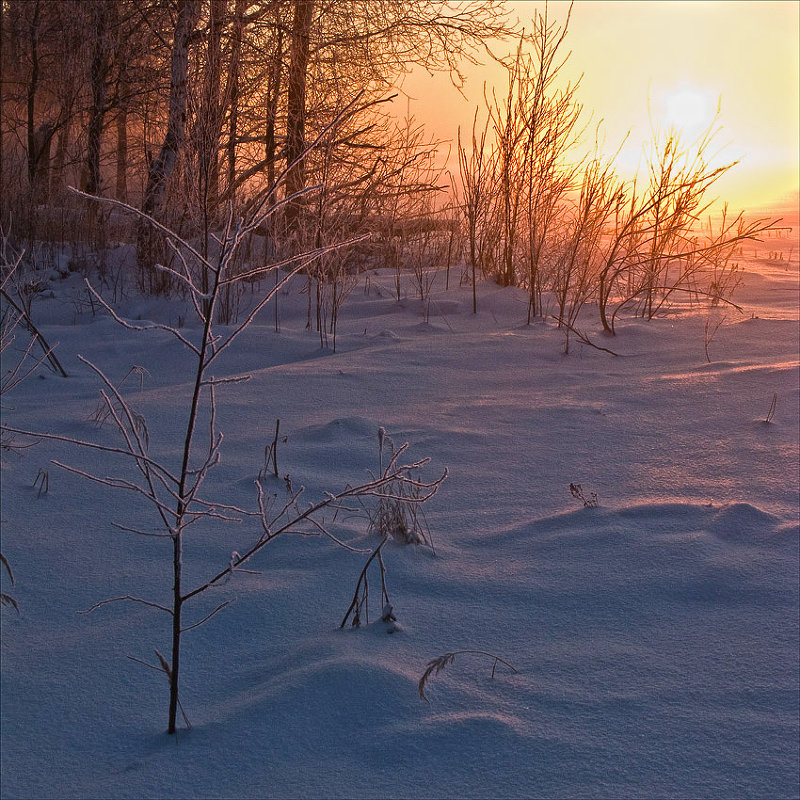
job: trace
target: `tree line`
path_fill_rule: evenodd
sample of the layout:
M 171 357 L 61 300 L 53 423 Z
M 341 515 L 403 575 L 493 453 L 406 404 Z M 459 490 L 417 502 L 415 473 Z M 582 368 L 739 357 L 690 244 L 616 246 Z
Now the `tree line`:
M 550 315 L 569 329 L 586 301 L 596 302 L 604 330 L 613 333 L 616 314 L 629 309 L 650 317 L 679 293 L 701 292 L 725 302 L 736 282 L 735 245 L 769 227 L 768 221 L 745 224 L 741 215 L 726 214 L 716 228 L 705 221 L 712 185 L 735 164 L 713 165 L 713 131 L 689 146 L 671 132 L 655 131 L 644 176 L 625 181 L 616 174 L 613 157 L 586 151 L 585 141 L 599 134 L 588 126 L 576 83 L 564 80 L 568 23 L 551 19 L 546 3 L 523 31 L 502 2 L 419 0 L 2 0 L 2 127 L 0 131 L 0 222 L 30 242 L 56 235 L 104 244 L 111 238 L 135 241 L 137 288 L 150 294 L 168 293 L 175 288 L 168 272 L 154 267 L 172 258 L 162 236 L 144 221 L 120 234 L 114 213 L 67 192 L 67 186 L 132 205 L 197 244 L 206 259 L 229 209 L 245 217 L 268 196 L 282 205 L 242 248 L 242 259 L 275 262 L 293 253 L 331 246 L 343 235 L 373 234 L 348 251 L 335 250 L 308 270 L 309 324 L 334 336 L 337 309 L 347 291 L 347 277 L 361 266 L 411 267 L 422 300 L 431 286 L 425 269 L 464 260 L 463 279 L 475 285 L 481 276 L 528 290 L 530 318 Z M 471 130 L 458 133 L 458 179 L 443 180 L 435 142 L 413 118 L 398 116 L 393 103 L 401 76 L 418 66 L 462 85 L 464 65 L 495 57 L 488 46 L 517 47 L 504 59 L 508 85 L 488 91 Z M 309 149 L 322 130 L 327 136 Z
M 316 218 L 314 235 L 326 236 L 330 219 L 347 215 L 349 220 L 383 219 L 435 187 L 416 179 L 417 165 L 431 158 L 432 146 L 414 126 L 396 122 L 389 101 L 399 77 L 415 65 L 444 72 L 458 83 L 463 60 L 477 61 L 486 39 L 503 38 L 514 28 L 501 4 L 374 0 L 115 0 L 2 0 L 2 137 L 3 225 L 34 226 L 43 206 L 57 207 L 75 203 L 64 191 L 68 185 L 135 204 L 147 213 L 204 234 L 217 223 L 227 203 L 247 211 L 287 168 L 286 197 L 324 178 L 326 187 L 325 219 Z M 305 236 L 313 203 L 297 200 L 284 209 L 282 235 Z M 358 94 L 360 99 L 321 148 L 301 159 L 306 146 Z M 139 236 L 139 260 L 152 261 L 147 242 Z M 162 289 L 145 275 L 143 282 L 151 292 Z

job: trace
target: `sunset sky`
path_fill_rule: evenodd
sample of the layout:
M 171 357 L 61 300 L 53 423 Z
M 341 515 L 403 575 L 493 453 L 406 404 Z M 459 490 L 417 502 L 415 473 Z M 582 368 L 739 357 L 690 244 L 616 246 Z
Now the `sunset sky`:
M 800 4 L 793 2 L 654 2 L 578 2 L 574 5 L 565 46 L 572 54 L 564 69 L 564 77 L 573 81 L 583 74 L 579 98 L 595 121 L 603 119 L 607 150 L 616 151 L 629 129 L 632 133 L 618 160 L 619 173 L 633 172 L 651 129 L 648 104 L 655 122 L 682 130 L 688 142 L 708 124 L 721 101 L 719 145 L 724 147 L 720 159 L 743 161 L 717 184 L 717 194 L 738 208 L 755 209 L 777 204 L 796 208 L 798 184 L 800 41 Z M 504 79 L 498 66 L 471 69 L 464 100 L 443 76 L 412 75 L 403 87 L 413 98 L 410 111 L 438 137 L 454 140 L 458 125 L 469 130 L 476 105 L 481 103 L 483 81 L 502 86 Z M 508 4 L 528 28 L 534 9 L 544 9 L 544 3 L 519 1 Z M 569 2 L 550 2 L 549 15 L 562 22 L 566 19 Z M 451 170 L 458 168 L 454 155 L 450 161 Z

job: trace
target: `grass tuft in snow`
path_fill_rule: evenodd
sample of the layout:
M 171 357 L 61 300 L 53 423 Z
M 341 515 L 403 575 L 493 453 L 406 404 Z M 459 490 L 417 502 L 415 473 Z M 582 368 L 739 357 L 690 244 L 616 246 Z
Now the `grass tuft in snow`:
M 570 483 L 569 487 L 570 493 L 572 496 L 582 502 L 584 507 L 597 507 L 599 502 L 597 494 L 595 492 L 591 492 L 587 497 L 583 491 L 581 484 Z
M 370 533 L 379 533 L 382 538 L 390 538 L 398 544 L 427 544 L 435 552 L 431 535 L 420 502 L 424 485 L 412 481 L 391 481 L 385 485 L 378 497 L 377 507 L 372 511 L 368 511 Z M 383 461 L 385 451 L 392 461 L 395 456 L 395 445 L 382 426 L 378 433 L 380 474 L 384 472 Z
M 431 660 L 427 665 L 425 670 L 418 683 L 418 691 L 420 696 L 424 701 L 429 702 L 425 689 L 426 684 L 430 678 L 437 675 L 447 666 L 454 663 L 456 655 L 467 654 L 481 655 L 493 659 L 492 671 L 490 676 L 493 680 L 495 674 L 497 663 L 501 663 L 508 667 L 512 672 L 517 673 L 516 668 L 506 661 L 495 654 L 480 650 L 465 649 L 445 653 Z
M 429 544 L 433 550 L 431 537 L 425 521 L 421 506 L 436 493 L 448 474 L 446 468 L 440 477 L 430 482 L 425 482 L 416 477 L 423 466 L 428 463 L 428 458 L 410 465 L 400 466 L 399 458 L 409 446 L 407 442 L 397 449 L 382 426 L 378 432 L 380 473 L 377 477 L 373 476 L 374 491 L 359 494 L 378 498 L 377 509 L 371 513 L 367 510 L 370 533 L 379 532 L 382 539 L 369 556 L 359 575 L 352 600 L 340 624 L 343 629 L 349 622 L 353 628 L 369 623 L 369 570 L 374 561 L 378 565 L 381 590 L 382 621 L 388 625 L 390 634 L 396 630 L 393 607 L 390 601 L 386 580 L 386 570 L 383 554 L 384 547 L 390 540 L 402 545 L 413 544 Z M 389 460 L 384 468 L 384 448 L 388 448 Z

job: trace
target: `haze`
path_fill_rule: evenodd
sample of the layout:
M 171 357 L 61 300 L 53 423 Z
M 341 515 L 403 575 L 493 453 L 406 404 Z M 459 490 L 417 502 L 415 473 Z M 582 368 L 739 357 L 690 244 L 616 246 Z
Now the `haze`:
M 717 194 L 738 208 L 797 208 L 799 179 L 798 76 L 800 4 L 787 2 L 575 2 L 565 45 L 572 53 L 563 71 L 566 81 L 582 77 L 579 99 L 593 115 L 593 124 L 602 119 L 605 151 L 615 152 L 630 131 L 617 162 L 619 173 L 633 174 L 651 130 L 650 108 L 653 124 L 678 128 L 687 142 L 711 121 L 720 104 L 718 145 L 720 162 L 742 161 L 718 183 Z M 442 139 L 454 139 L 459 125 L 468 130 L 477 104 L 483 112 L 483 85 L 503 87 L 502 69 L 497 64 L 470 69 L 463 98 L 443 75 L 412 74 L 405 83 L 412 113 Z M 544 8 L 544 3 L 516 2 L 509 5 L 527 27 L 535 10 Z M 550 2 L 547 13 L 561 23 L 566 19 L 569 2 Z M 454 171 L 456 162 L 451 155 L 449 165 Z

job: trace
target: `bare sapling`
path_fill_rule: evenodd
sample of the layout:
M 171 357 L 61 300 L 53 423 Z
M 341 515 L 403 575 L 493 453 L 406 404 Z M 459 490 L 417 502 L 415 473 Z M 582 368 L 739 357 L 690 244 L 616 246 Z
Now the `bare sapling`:
M 431 482 L 422 482 L 416 477 L 426 460 L 403 464 L 395 457 L 380 475 L 359 485 L 324 495 L 322 499 L 301 508 L 302 488 L 291 493 L 288 501 L 277 511 L 266 501 L 260 482 L 256 481 L 256 501 L 252 510 L 205 496 L 206 479 L 219 461 L 224 436 L 217 426 L 218 391 L 248 381 L 249 375 L 217 378 L 212 371 L 221 355 L 231 346 L 288 280 L 317 259 L 360 240 L 354 239 L 311 250 L 273 265 L 232 272 L 232 266 L 250 234 L 284 206 L 317 189 L 309 186 L 268 207 L 285 171 L 247 220 L 236 220 L 231 206 L 214 249 L 214 258 L 207 258 L 196 247 L 142 211 L 112 199 L 100 200 L 124 208 L 164 235 L 176 266 L 157 266 L 169 280 L 184 287 L 199 325 L 195 335 L 161 323 L 135 324 L 122 319 L 92 286 L 86 283 L 98 303 L 122 326 L 131 331 L 162 330 L 177 339 L 193 367 L 192 390 L 185 408 L 187 417 L 177 465 L 150 454 L 163 449 L 148 442 L 131 404 L 100 367 L 79 356 L 102 382 L 101 399 L 122 441 L 117 447 L 49 433 L 39 434 L 2 425 L 3 432 L 33 435 L 120 457 L 136 470 L 136 477 L 105 477 L 54 460 L 55 465 L 106 487 L 135 493 L 147 500 L 158 522 L 155 530 L 115 524 L 120 529 L 139 535 L 161 538 L 170 546 L 172 566 L 170 602 L 161 602 L 131 593 L 101 600 L 86 612 L 123 600 L 141 604 L 170 617 L 172 633 L 167 658 L 156 649 L 159 664 L 147 665 L 165 674 L 169 685 L 168 734 L 176 734 L 180 703 L 181 647 L 183 634 L 204 624 L 230 603 L 224 601 L 198 619 L 187 619 L 185 605 L 233 574 L 276 538 L 304 524 L 341 544 L 326 527 L 321 511 L 344 509 L 359 498 L 385 496 L 386 487 L 410 487 L 419 492 L 414 502 L 424 502 L 435 494 L 446 474 Z M 258 529 L 249 543 L 235 551 L 227 564 L 206 579 L 187 587 L 183 576 L 185 532 L 202 521 L 216 523 L 252 521 Z M 237 325 L 221 334 L 215 327 L 217 308 L 225 289 L 239 282 L 259 278 L 276 269 L 283 269 L 283 276 Z M 202 275 L 207 275 L 207 291 L 201 284 Z M 326 134 L 324 130 L 306 153 Z
M 493 161 L 487 150 L 486 138 L 490 116 L 488 116 L 479 137 L 477 131 L 477 122 L 478 110 L 476 110 L 472 126 L 471 149 L 469 155 L 462 144 L 460 126 L 458 130 L 458 148 L 459 168 L 463 192 L 462 214 L 466 230 L 472 290 L 472 308 L 473 314 L 477 313 L 477 298 L 476 289 L 478 268 L 482 261 L 481 257 L 482 231 L 488 223 L 489 214 L 491 206 L 491 193 Z
M 618 189 L 614 228 L 607 237 L 598 278 L 598 307 L 604 331 L 615 334 L 615 319 L 623 309 L 634 307 L 638 316 L 651 319 L 663 309 L 675 294 L 709 298 L 714 304 L 723 303 L 737 308 L 730 298 L 739 280 L 738 269 L 730 259 L 742 241 L 755 239 L 775 227 L 777 220 L 759 219 L 746 224 L 741 214 L 732 219 L 725 206 L 717 229 L 710 222 L 707 236 L 701 237 L 696 229 L 698 222 L 713 204 L 708 192 L 737 162 L 714 166 L 713 140 L 717 131 L 716 122 L 687 147 L 682 144 L 677 134 L 654 131 L 649 164 L 649 181 L 645 189 L 639 190 L 636 182 Z

